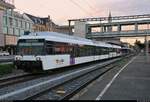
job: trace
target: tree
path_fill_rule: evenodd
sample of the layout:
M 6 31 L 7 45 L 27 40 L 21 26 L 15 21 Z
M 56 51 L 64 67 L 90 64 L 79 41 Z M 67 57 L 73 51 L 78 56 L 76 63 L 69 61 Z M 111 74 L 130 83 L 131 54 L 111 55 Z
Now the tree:
M 138 48 L 140 49 L 144 49 L 145 48 L 145 44 L 141 43 L 141 41 L 136 40 L 135 45 L 136 46 L 140 47 Z

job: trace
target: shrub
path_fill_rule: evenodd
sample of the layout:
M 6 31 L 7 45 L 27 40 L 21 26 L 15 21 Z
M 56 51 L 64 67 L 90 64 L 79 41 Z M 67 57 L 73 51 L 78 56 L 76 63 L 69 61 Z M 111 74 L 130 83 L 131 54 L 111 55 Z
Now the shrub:
M 14 65 L 12 64 L 3 64 L 5 65 L 0 65 L 0 75 L 8 74 L 11 73 L 14 67 Z

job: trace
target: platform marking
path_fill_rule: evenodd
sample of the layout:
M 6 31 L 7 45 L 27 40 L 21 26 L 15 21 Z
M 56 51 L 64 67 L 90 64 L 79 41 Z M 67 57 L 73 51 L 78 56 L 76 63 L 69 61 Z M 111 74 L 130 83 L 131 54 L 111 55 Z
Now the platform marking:
M 113 78 L 102 91 L 96 99 L 97 100 L 101 100 L 103 96 L 111 85 L 119 75 L 124 69 L 136 59 L 136 57 L 133 58 L 133 59 L 122 68 L 121 69 Z

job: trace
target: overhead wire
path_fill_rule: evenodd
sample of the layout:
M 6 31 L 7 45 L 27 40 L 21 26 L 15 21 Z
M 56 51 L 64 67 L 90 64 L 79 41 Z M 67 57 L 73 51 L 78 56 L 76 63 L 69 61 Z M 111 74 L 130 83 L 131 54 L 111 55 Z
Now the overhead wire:
M 89 6 L 90 9 L 91 7 L 92 11 L 95 11 L 92 13 L 102 12 L 97 8 L 95 7 L 96 5 L 92 3 L 91 4 L 86 0 L 83 1 Z M 95 0 L 91 1 L 92 2 Z M 92 4 L 94 5 L 91 5 Z
M 86 14 L 91 15 L 89 16 L 93 15 L 84 8 L 76 2 L 73 0 L 68 0 L 78 7 Z

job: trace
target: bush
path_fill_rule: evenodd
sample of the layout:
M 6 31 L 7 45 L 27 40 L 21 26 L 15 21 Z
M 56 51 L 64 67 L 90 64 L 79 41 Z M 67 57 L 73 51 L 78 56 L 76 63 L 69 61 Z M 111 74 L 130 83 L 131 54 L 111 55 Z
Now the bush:
M 3 65 L 0 65 L 0 75 L 8 74 L 11 73 L 14 67 L 14 65 L 12 64 L 7 64 Z

